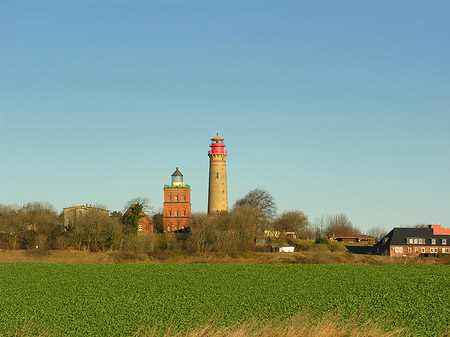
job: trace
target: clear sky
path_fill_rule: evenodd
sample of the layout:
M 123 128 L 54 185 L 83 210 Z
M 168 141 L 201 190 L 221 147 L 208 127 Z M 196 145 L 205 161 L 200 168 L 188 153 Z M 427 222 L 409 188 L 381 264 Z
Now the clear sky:
M 280 211 L 295 209 L 304 211 L 312 221 L 321 216 L 342 213 L 364 231 L 373 226 L 387 228 L 440 221 L 445 228 L 450 226 L 450 0 L 369 1 L 191 0 L 118 1 L 2 0 L 0 9 L 0 204 L 20 204 L 30 201 L 49 201 L 60 211 L 65 207 L 87 203 L 106 205 L 111 210 L 121 210 L 126 201 L 137 196 L 149 197 L 155 210 L 162 208 L 164 184 L 168 184 L 176 166 L 183 173 L 185 182 L 192 186 L 192 211 L 206 212 L 209 162 L 207 155 L 210 140 L 218 131 L 227 144 L 228 197 L 230 206 L 254 187 L 265 189 L 273 195 Z

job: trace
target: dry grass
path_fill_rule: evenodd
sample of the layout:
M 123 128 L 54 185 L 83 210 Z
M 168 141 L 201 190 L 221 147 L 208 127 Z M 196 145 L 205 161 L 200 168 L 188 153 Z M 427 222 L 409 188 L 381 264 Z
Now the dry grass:
M 336 316 L 330 315 L 326 316 L 318 322 L 310 319 L 309 315 L 303 313 L 299 313 L 291 318 L 286 320 L 276 319 L 262 322 L 254 319 L 247 319 L 240 323 L 226 327 L 217 327 L 213 322 L 200 327 L 192 331 L 184 332 L 180 332 L 169 330 L 161 336 L 167 337 L 171 336 L 180 337 L 240 337 L 244 336 L 259 337 L 323 337 L 327 336 L 340 337 L 385 337 L 404 336 L 409 334 L 404 330 L 386 331 L 376 324 L 372 322 L 360 323 L 360 315 L 353 321 L 344 322 Z M 148 326 L 144 326 L 133 335 L 136 337 L 155 337 L 162 335 L 150 330 Z
M 248 319 L 236 324 L 226 327 L 217 327 L 213 322 L 204 325 L 194 330 L 183 332 L 172 330 L 166 331 L 164 334 L 158 333 L 147 324 L 136 331 L 132 337 L 155 337 L 159 336 L 166 337 L 242 337 L 246 336 L 253 337 L 327 337 L 331 336 L 336 337 L 390 337 L 405 336 L 409 335 L 406 330 L 399 329 L 391 331 L 387 331 L 376 324 L 372 322 L 360 323 L 360 315 L 353 321 L 343 321 L 338 317 L 331 315 L 326 316 L 318 321 L 311 320 L 309 315 L 304 313 L 299 313 L 288 320 L 276 319 L 268 321 L 258 321 L 255 319 Z M 5 334 L 9 337 L 51 337 L 55 335 L 47 331 L 33 332 L 33 316 L 31 319 L 24 323 L 22 327 L 17 327 L 14 332 Z M 444 334 L 443 337 L 448 335 Z
M 46 330 L 38 333 L 37 334 L 32 332 L 34 324 L 34 316 L 31 316 L 31 318 L 25 322 L 20 326 L 20 325 L 17 326 L 14 332 L 7 333 L 6 336 L 9 337 L 32 337 L 30 336 L 37 337 L 50 337 L 51 335 Z
M 32 262 L 78 264 L 121 264 L 125 263 L 144 264 L 167 263 L 171 264 L 182 263 L 223 263 L 246 264 L 353 264 L 376 265 L 450 264 L 450 256 L 439 258 L 395 258 L 383 256 L 365 255 L 359 255 L 343 251 L 311 250 L 292 253 L 277 253 L 245 252 L 230 256 L 211 253 L 188 255 L 184 252 L 164 251 L 156 251 L 150 255 L 137 253 L 128 251 L 100 252 L 45 250 L 0 250 L 0 262 Z

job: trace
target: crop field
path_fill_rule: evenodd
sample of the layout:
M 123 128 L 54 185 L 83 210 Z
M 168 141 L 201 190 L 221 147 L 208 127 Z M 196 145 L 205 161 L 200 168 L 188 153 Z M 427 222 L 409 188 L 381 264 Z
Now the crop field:
M 343 320 L 350 320 L 360 316 L 359 322 L 373 321 L 380 322 L 386 329 L 405 328 L 405 334 L 421 336 L 438 336 L 448 330 L 450 323 L 450 266 L 375 266 L 353 265 L 244 265 L 222 264 L 123 265 L 80 265 L 58 264 L 2 263 L 0 267 L 0 335 L 12 335 L 31 319 L 30 334 L 43 333 L 52 336 L 132 336 L 140 328 L 147 326 L 162 332 L 169 328 L 179 331 L 193 329 L 204 323 L 213 321 L 220 326 L 230 325 L 249 317 L 259 319 L 288 318 L 299 312 L 306 312 L 317 318 L 329 313 L 337 313 Z

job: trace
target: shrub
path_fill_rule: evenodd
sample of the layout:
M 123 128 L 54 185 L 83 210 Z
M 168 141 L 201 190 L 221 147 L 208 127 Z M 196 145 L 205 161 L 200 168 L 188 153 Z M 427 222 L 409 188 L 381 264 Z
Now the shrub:
M 126 250 L 132 251 L 136 253 L 141 254 L 149 253 L 154 251 L 156 242 L 154 234 L 135 235 L 131 234 L 125 237 L 125 244 Z

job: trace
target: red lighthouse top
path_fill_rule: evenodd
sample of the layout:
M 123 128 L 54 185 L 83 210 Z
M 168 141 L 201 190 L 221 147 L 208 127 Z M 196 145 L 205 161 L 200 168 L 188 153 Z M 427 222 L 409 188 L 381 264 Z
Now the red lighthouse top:
M 225 145 L 223 141 L 225 140 L 219 136 L 218 133 L 217 133 L 215 137 L 211 139 L 211 145 L 210 143 L 211 150 L 207 152 L 209 153 L 207 154 L 227 154 L 227 151 L 224 150 L 225 146 Z

